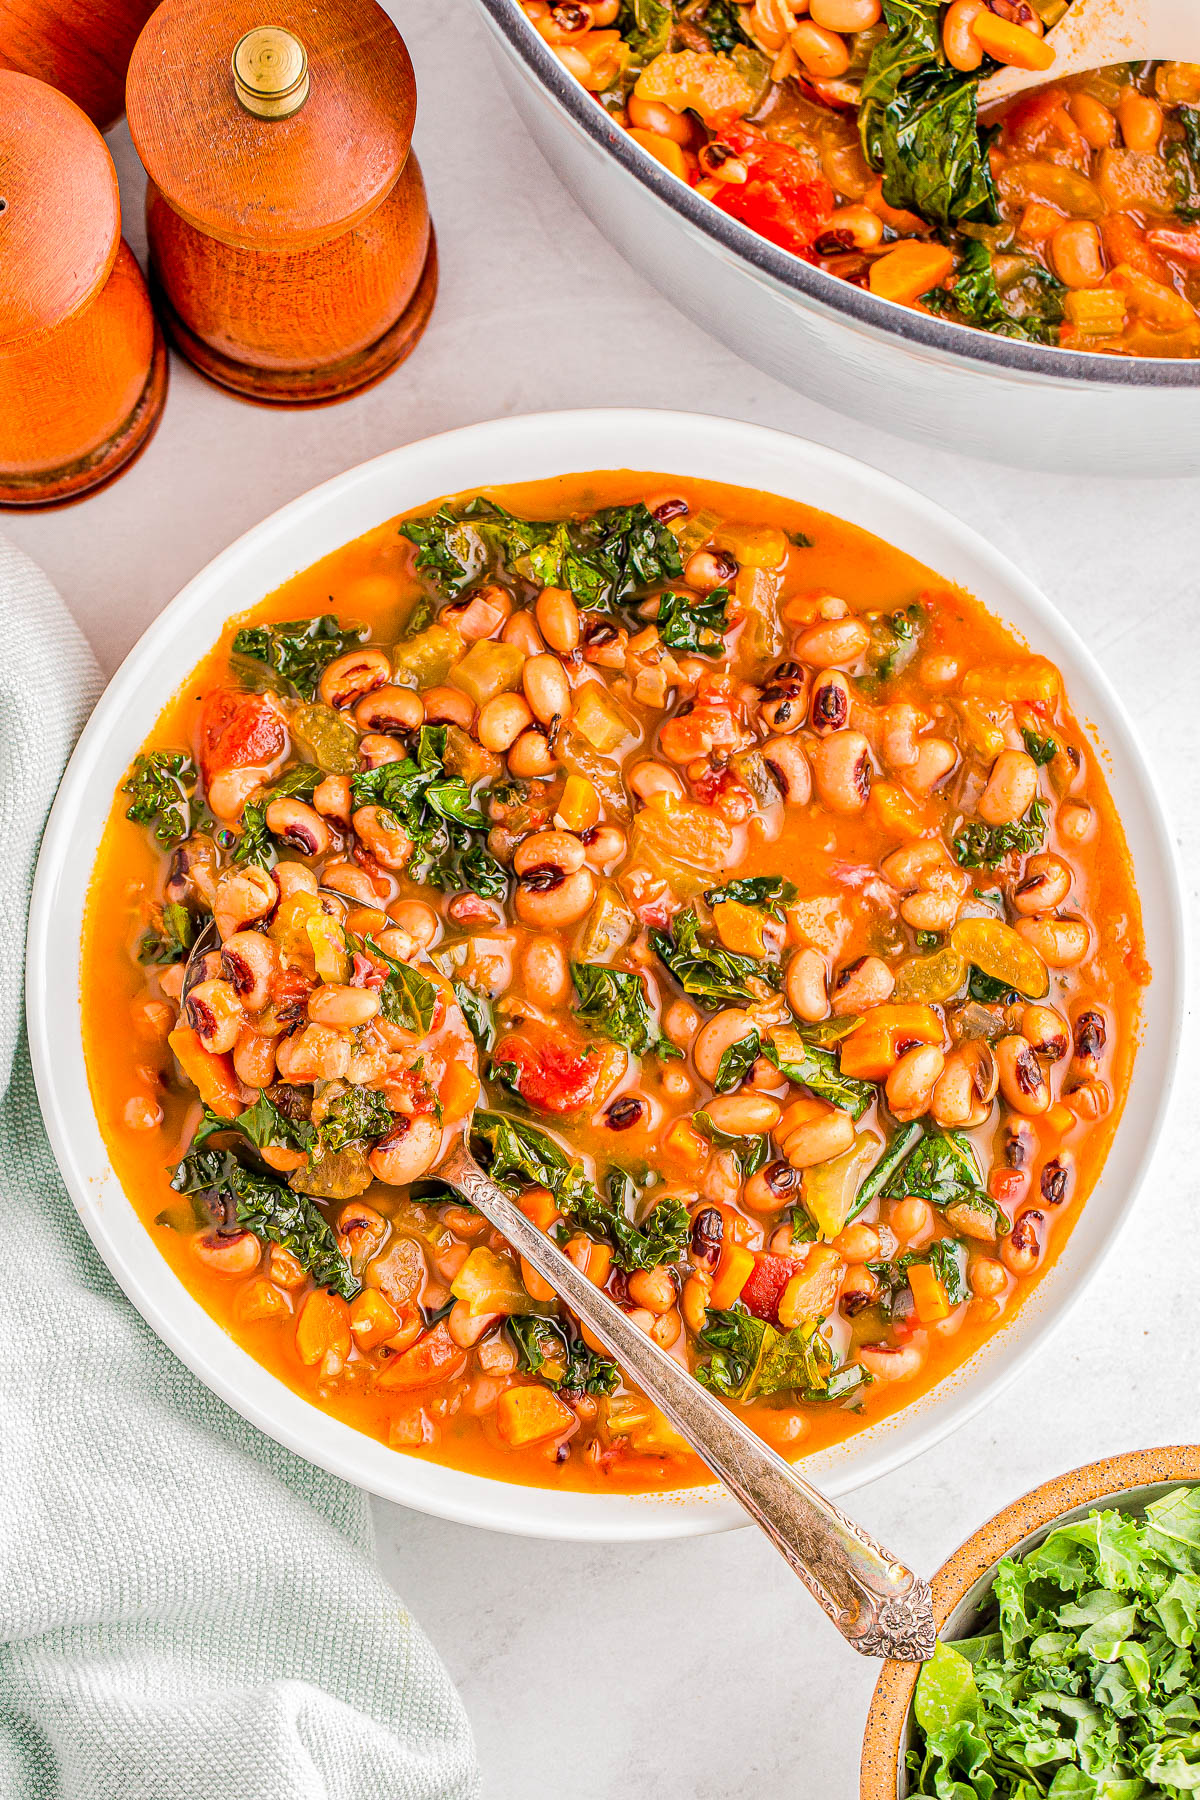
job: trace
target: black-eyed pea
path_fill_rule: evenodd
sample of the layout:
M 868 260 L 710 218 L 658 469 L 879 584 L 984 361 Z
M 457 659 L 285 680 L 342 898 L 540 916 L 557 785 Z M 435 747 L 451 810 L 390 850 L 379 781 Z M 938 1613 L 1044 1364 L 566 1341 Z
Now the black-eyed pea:
M 851 702 L 849 683 L 839 670 L 826 670 L 819 675 L 813 685 L 808 718 L 812 729 L 818 736 L 825 737 L 849 727 Z
M 1031 1003 L 1021 1009 L 1019 1022 L 1021 1034 L 1039 1056 L 1054 1064 L 1065 1056 L 1070 1046 L 1070 1033 L 1066 1022 L 1056 1010 L 1046 1005 Z
M 993 1299 L 1006 1292 L 1009 1284 L 1009 1276 L 1002 1263 L 993 1257 L 976 1253 L 969 1260 L 967 1274 L 972 1293 L 979 1298 Z
M 814 1023 L 824 1019 L 829 1011 L 826 989 L 827 975 L 825 959 L 812 947 L 801 947 L 794 952 L 787 965 L 785 974 L 784 991 L 789 1006 L 795 1015 L 804 1022 Z
M 426 902 L 415 900 L 406 900 L 391 904 L 389 913 L 396 927 L 402 930 L 420 946 L 425 949 L 435 942 L 441 930 L 441 922 L 437 911 Z
M 369 770 L 405 760 L 407 755 L 406 747 L 398 738 L 386 734 L 370 733 L 360 738 L 358 745 L 359 768 Z
M 337 1217 L 337 1230 L 347 1247 L 345 1251 L 351 1261 L 356 1273 L 361 1274 L 363 1268 L 380 1250 L 388 1234 L 388 1222 L 377 1209 L 359 1200 L 352 1200 L 343 1206 Z
M 257 1267 L 261 1258 L 262 1248 L 260 1241 L 248 1230 L 230 1232 L 210 1231 L 193 1238 L 190 1245 L 193 1257 L 207 1269 L 214 1273 L 226 1276 L 241 1276 L 249 1273 Z
M 573 874 L 582 869 L 585 861 L 585 847 L 577 835 L 568 831 L 553 829 L 530 833 L 520 841 L 513 855 L 513 866 L 518 877 L 524 877 L 540 869 L 553 868 L 564 874 Z
M 155 1130 L 162 1124 L 164 1116 L 163 1108 L 150 1093 L 135 1093 L 129 1097 L 122 1110 L 122 1120 L 127 1129 L 137 1132 Z
M 876 1278 L 866 1266 L 860 1264 L 849 1268 L 843 1280 L 839 1297 L 840 1310 L 847 1318 L 853 1318 L 872 1304 L 878 1294 L 878 1284 Z
M 852 1147 L 854 1140 L 854 1126 L 849 1114 L 831 1106 L 795 1126 L 782 1141 L 782 1149 L 787 1160 L 795 1169 L 804 1169 L 832 1159 Z
M 881 1252 L 881 1241 L 878 1231 L 870 1225 L 858 1221 L 844 1227 L 832 1241 L 832 1246 L 848 1264 L 863 1264 L 879 1259 Z
M 977 815 L 989 825 L 1013 823 L 1021 818 L 1038 794 L 1038 769 L 1032 758 L 1025 752 L 1005 748 L 995 759 L 986 785 L 976 805 Z
M 663 1034 L 678 1048 L 687 1049 L 700 1030 L 701 1016 L 697 1009 L 686 1000 L 677 1000 L 670 1003 L 664 1011 L 662 1023 Z
M 272 983 L 279 966 L 279 954 L 276 945 L 260 931 L 236 932 L 223 942 L 220 958 L 222 976 L 234 989 L 244 1011 L 256 1015 L 265 1008 L 270 998 Z
M 682 1326 L 679 1310 L 673 1307 L 669 1311 L 658 1316 L 650 1332 L 653 1341 L 662 1349 L 670 1349 L 678 1340 Z
M 377 648 L 367 647 L 336 658 L 328 664 L 322 673 L 319 684 L 319 698 L 324 705 L 340 709 L 350 708 L 371 691 L 391 682 L 391 664 L 385 652 Z
M 507 752 L 507 763 L 510 774 L 519 779 L 533 779 L 549 774 L 555 766 L 555 757 L 545 732 L 539 725 L 534 725 L 521 732 Z
M 1088 955 L 1091 945 L 1091 931 L 1084 919 L 1073 916 L 1063 917 L 1046 914 L 1019 919 L 1015 928 L 1020 936 L 1036 951 L 1048 968 L 1061 969 L 1078 966 Z
M 350 777 L 343 775 L 326 775 L 315 787 L 313 795 L 313 805 L 318 814 L 342 826 L 349 826 L 352 809 L 352 786 Z
M 1038 1265 L 1043 1249 L 1042 1229 L 1045 1222 L 1045 1214 L 1035 1209 L 1028 1209 L 1018 1215 L 1009 1234 L 1001 1239 L 999 1247 L 1000 1258 L 1005 1268 L 1013 1275 L 1020 1276 L 1030 1273 Z
M 736 1137 L 767 1134 L 773 1130 L 780 1120 L 783 1110 L 777 1101 L 766 1096 L 747 1091 L 737 1093 L 717 1095 L 708 1102 L 705 1110 L 714 1127 L 720 1131 Z
M 922 738 L 918 745 L 915 763 L 904 772 L 904 784 L 918 793 L 929 793 L 953 771 L 959 760 L 958 750 L 950 740 L 939 736 Z
M 697 1072 L 710 1085 L 715 1084 L 722 1056 L 735 1044 L 743 1040 L 756 1030 L 755 1022 L 745 1010 L 738 1008 L 725 1008 L 698 1030 L 692 1045 L 693 1058 Z
M 482 747 L 495 753 L 506 753 L 518 738 L 533 722 L 532 711 L 523 696 L 513 693 L 504 693 L 495 696 L 484 703 L 479 712 L 476 724 L 476 738 Z
M 276 1046 L 274 1038 L 257 1033 L 247 1026 L 239 1034 L 232 1051 L 234 1069 L 238 1079 L 248 1086 L 261 1089 L 270 1085 L 274 1078 L 276 1066 Z
M 693 1084 L 685 1069 L 679 1063 L 671 1062 L 663 1069 L 660 1079 L 661 1091 L 666 1098 L 677 1101 L 687 1098 L 693 1091 Z
M 271 873 L 257 866 L 229 871 L 218 880 L 214 894 L 213 916 L 220 937 L 225 940 L 271 912 L 279 899 L 280 891 Z
M 454 1343 L 464 1350 L 474 1348 L 486 1334 L 499 1322 L 503 1315 L 496 1312 L 473 1313 L 465 1300 L 456 1299 L 447 1317 L 447 1330 Z
M 884 707 L 880 716 L 879 753 L 890 770 L 903 776 L 916 767 L 919 753 L 918 732 L 928 721 L 928 716 L 909 703 L 899 702 Z
M 895 987 L 895 975 L 889 966 L 878 956 L 866 955 L 841 968 L 833 978 L 830 1007 L 834 1016 L 847 1017 L 859 1014 L 888 1001 Z
M 534 616 L 526 610 L 514 612 L 505 622 L 500 631 L 500 641 L 514 645 L 527 657 L 542 654 L 546 651 L 546 644 L 537 626 Z
M 804 722 L 807 707 L 808 674 L 799 663 L 789 661 L 778 665 L 769 678 L 758 699 L 758 715 L 769 732 L 785 735 L 798 730 Z
M 197 982 L 189 991 L 183 1005 L 183 1015 L 205 1049 L 214 1054 L 221 1054 L 232 1050 L 245 1023 L 245 1015 L 235 988 L 228 980 L 214 979 Z
M 1059 807 L 1056 819 L 1058 834 L 1063 841 L 1078 846 L 1089 841 L 1095 830 L 1095 812 L 1086 802 L 1066 801 Z
M 866 806 L 872 783 L 873 768 L 868 740 L 859 732 L 848 728 L 818 741 L 812 750 L 812 772 L 818 797 L 827 810 L 839 816 L 851 816 L 861 812 Z
M 477 710 L 468 695 L 460 689 L 449 685 L 436 685 L 424 691 L 423 700 L 426 722 L 430 724 L 453 724 L 468 732 L 472 731 Z
M 352 1030 L 367 1023 L 380 1012 L 380 995 L 375 989 L 330 983 L 320 984 L 310 995 L 306 1006 L 311 1022 L 338 1030 Z
M 802 633 L 795 645 L 796 656 L 801 661 L 815 668 L 823 669 L 854 664 L 863 656 L 870 642 L 869 629 L 860 619 L 848 617 L 812 626 Z
M 1012 1035 L 999 1039 L 994 1048 L 999 1076 L 999 1088 L 1007 1105 L 1023 1116 L 1036 1116 L 1046 1111 L 1051 1101 L 1051 1091 L 1035 1050 L 1023 1036 Z
M 580 624 L 578 608 L 569 591 L 563 588 L 547 587 L 538 595 L 534 609 L 537 625 L 546 644 L 554 651 L 564 655 L 573 652 L 579 646 Z
M 922 656 L 917 666 L 918 677 L 923 686 L 947 688 L 957 683 L 961 673 L 960 664 L 954 656 L 946 652 L 931 651 Z
M 857 1352 L 858 1359 L 871 1375 L 882 1381 L 892 1381 L 910 1379 L 919 1373 L 924 1364 L 924 1350 L 912 1342 L 902 1346 L 882 1343 L 871 1345 L 862 1345 Z
M 777 781 L 783 799 L 787 804 L 798 805 L 806 804 L 811 799 L 813 782 L 812 769 L 804 749 L 795 736 L 771 736 L 761 746 L 761 755 Z
M 1040 1197 L 1044 1203 L 1054 1206 L 1062 1205 L 1069 1196 L 1073 1180 L 1074 1158 L 1070 1150 L 1063 1148 L 1043 1164 L 1038 1181 Z
M 556 865 L 548 864 L 533 868 L 518 881 L 515 897 L 515 910 L 522 923 L 544 930 L 555 930 L 578 922 L 588 910 L 595 896 L 595 880 L 589 868 L 582 867 L 569 874 Z
M 1103 1014 L 1094 1008 L 1087 1008 L 1078 1014 L 1074 1023 L 1073 1040 L 1072 1073 L 1088 1078 L 1094 1077 L 1099 1072 L 1107 1040 L 1107 1026 Z
M 1028 858 L 1020 878 L 1012 889 L 1011 898 L 1014 909 L 1025 916 L 1054 911 L 1065 900 L 1072 883 L 1072 870 L 1062 859 L 1051 853 L 1041 853 Z
M 426 1174 L 437 1159 L 442 1137 L 441 1129 L 429 1113 L 411 1115 L 397 1114 L 390 1132 L 374 1146 L 368 1157 L 370 1168 L 379 1181 L 395 1186 L 403 1186 Z
M 1080 1083 L 1063 1096 L 1068 1107 L 1081 1122 L 1092 1123 L 1105 1116 L 1111 1107 L 1112 1096 L 1107 1084 L 1101 1080 L 1089 1080 Z
M 697 1270 L 684 1281 L 681 1299 L 681 1309 L 684 1321 L 689 1331 L 697 1337 L 704 1328 L 712 1289 L 711 1277 Z
M 587 861 L 595 867 L 605 872 L 625 856 L 627 848 L 627 838 L 620 826 L 605 822 L 589 828 L 581 834 Z
M 802 1170 L 784 1159 L 777 1159 L 750 1176 L 745 1184 L 742 1196 L 745 1205 L 755 1212 L 776 1212 L 793 1200 L 799 1199 L 803 1183 Z
M 378 805 L 371 804 L 356 809 L 352 816 L 353 829 L 363 847 L 373 859 L 386 869 L 400 870 L 406 867 L 413 850 L 412 839 L 392 812 Z M 368 901 L 377 898 L 368 880 L 366 896 L 360 893 L 350 896 Z M 329 881 L 329 871 L 324 871 L 325 885 L 339 886 Z M 338 891 L 348 891 L 343 885 Z
M 277 864 L 273 874 L 280 898 L 285 899 L 300 891 L 315 895 L 318 891 L 317 875 L 303 863 L 289 860 Z M 339 778 L 346 780 L 346 792 L 349 797 L 350 787 L 348 778 Z M 344 820 L 349 823 L 349 804 Z M 322 873 L 322 883 L 326 879 Z
M 929 1109 L 935 1085 L 944 1070 L 945 1056 L 937 1045 L 917 1045 L 901 1056 L 887 1078 L 886 1093 L 888 1106 L 897 1121 L 906 1122 L 924 1115 Z
M 931 1237 L 934 1227 L 933 1209 L 923 1197 L 908 1194 L 892 1203 L 888 1224 L 897 1238 L 911 1247 L 919 1245 Z
M 281 1078 L 289 1082 L 303 1085 L 320 1080 L 345 1079 L 350 1059 L 350 1044 L 348 1038 L 327 1026 L 311 1023 L 298 1032 L 279 1041 L 276 1054 L 277 1068 Z
M 135 1034 L 145 1042 L 160 1045 L 165 1042 L 176 1021 L 176 1010 L 168 1001 L 156 999 L 146 993 L 131 1004 L 131 1021 Z
M 205 798 L 209 809 L 217 820 L 224 824 L 233 824 L 240 820 L 245 806 L 257 789 L 263 786 L 269 778 L 269 765 L 258 765 L 223 770 L 211 776 L 206 789 Z
M 398 732 L 415 732 L 425 721 L 425 707 L 420 695 L 413 689 L 388 683 L 364 696 L 356 705 L 354 711 L 355 722 L 361 731 L 369 733 L 392 734 Z
M 525 697 L 534 716 L 541 724 L 548 727 L 569 717 L 571 710 L 570 687 L 565 670 L 557 655 L 546 653 L 527 660 L 522 671 L 522 684 Z
M 961 899 L 951 885 L 914 892 L 904 897 L 899 904 L 900 917 L 915 931 L 944 932 L 950 929 L 957 919 Z
M 651 1269 L 633 1271 L 627 1278 L 627 1291 L 634 1304 L 646 1308 L 657 1315 L 667 1313 L 675 1304 L 678 1291 L 676 1280 L 669 1267 L 662 1265 Z
M 562 1003 L 570 989 L 570 972 L 566 954 L 557 940 L 547 936 L 536 936 L 525 940 L 521 952 L 521 969 L 526 997 L 535 1005 L 548 1009 Z
M 683 798 L 685 789 L 683 783 L 675 772 L 659 762 L 647 760 L 633 765 L 626 775 L 626 784 L 638 799 L 649 801 L 655 794 L 665 794 L 675 798 Z
M 704 548 L 693 552 L 685 564 L 684 577 L 686 584 L 696 592 L 706 594 L 730 583 L 737 577 L 738 565 L 733 555 L 724 550 Z

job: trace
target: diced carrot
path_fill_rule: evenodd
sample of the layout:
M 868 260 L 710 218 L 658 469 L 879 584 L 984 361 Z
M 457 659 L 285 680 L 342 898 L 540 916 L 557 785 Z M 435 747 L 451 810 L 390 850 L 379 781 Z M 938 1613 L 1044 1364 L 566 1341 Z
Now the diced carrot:
M 588 1280 L 600 1288 L 604 1287 L 611 1269 L 613 1257 L 612 1247 L 606 1242 L 592 1242 L 588 1252 L 585 1270 Z
M 738 1298 L 755 1265 L 755 1256 L 751 1251 L 725 1238 L 713 1285 L 709 1304 L 715 1308 L 727 1308 Z
M 688 167 L 682 148 L 672 140 L 660 134 L 645 129 L 630 128 L 629 135 L 679 179 L 688 181 Z
M 526 1257 L 522 1256 L 518 1259 L 522 1283 L 530 1298 L 537 1304 L 546 1304 L 555 1298 L 555 1290 Z
M 942 245 L 910 239 L 901 242 L 872 263 L 869 276 L 870 291 L 878 296 L 902 304 L 911 305 L 927 292 L 943 283 L 953 271 L 954 263 L 952 252 Z
M 779 1302 L 778 1317 L 781 1327 L 790 1330 L 804 1321 L 828 1316 L 833 1310 L 846 1266 L 842 1257 L 829 1244 L 817 1243 L 811 1248 L 803 1264 L 789 1281 Z
M 452 1061 L 447 1067 L 438 1090 L 442 1111 L 442 1125 L 449 1126 L 464 1118 L 473 1110 L 479 1099 L 481 1091 L 481 1083 L 475 1071 L 464 1062 Z
M 555 823 L 561 828 L 577 833 L 589 829 L 600 820 L 600 803 L 598 793 L 592 782 L 585 777 L 571 773 L 566 779 L 555 817 Z
M 1025 242 L 1039 243 L 1044 242 L 1058 227 L 1063 221 L 1063 216 L 1060 212 L 1040 201 L 1031 201 L 1025 205 L 1017 229 L 1017 236 Z
M 868 802 L 868 811 L 875 823 L 890 834 L 906 838 L 925 835 L 935 830 L 927 808 L 914 799 L 899 785 L 884 781 L 876 781 L 872 785 Z
M 946 1290 L 941 1280 L 929 1264 L 913 1263 L 908 1267 L 907 1275 L 917 1317 L 923 1325 L 935 1323 L 949 1316 L 951 1308 Z
M 379 908 L 364 906 L 357 906 L 349 909 L 345 917 L 345 923 L 347 930 L 357 937 L 375 936 L 392 926 L 392 921 L 385 911 Z
M 519 1385 L 506 1388 L 499 1397 L 496 1408 L 497 1429 L 506 1443 L 513 1447 L 520 1447 L 560 1435 L 574 1423 L 574 1414 L 550 1388 L 540 1385 Z
M 418 1389 L 455 1377 L 465 1368 L 468 1353 L 455 1344 L 443 1320 L 428 1330 L 409 1348 L 391 1360 L 377 1375 L 376 1382 L 379 1387 L 387 1389 Z
M 669 1129 L 663 1143 L 663 1152 L 676 1163 L 688 1169 L 697 1171 L 705 1165 L 711 1151 L 711 1143 L 686 1119 L 679 1119 Z
M 1070 1108 L 1061 1102 L 1054 1102 L 1044 1116 L 1044 1122 L 1048 1129 L 1063 1136 L 1072 1130 L 1078 1122 L 1077 1118 Z
M 265 1278 L 257 1277 L 245 1286 L 238 1298 L 237 1311 L 240 1318 L 249 1321 L 269 1319 L 291 1311 L 290 1303 L 286 1295 L 281 1289 Z
M 856 1078 L 875 1081 L 885 1080 L 905 1049 L 921 1043 L 942 1045 L 944 1038 L 942 1022 L 931 1006 L 915 1002 L 883 1005 L 869 1010 L 856 1030 L 843 1040 L 840 1047 L 840 1066 L 842 1074 Z
M 1023 27 L 986 10 L 972 21 L 970 31 L 976 42 L 997 61 L 1012 67 L 1033 71 L 1049 70 L 1055 60 L 1055 51 L 1051 44 Z
M 368 1350 L 392 1337 L 398 1329 L 400 1322 L 399 1315 L 388 1299 L 378 1289 L 364 1288 L 350 1305 L 350 1331 L 361 1349 Z
M 557 1204 L 547 1188 L 540 1187 L 530 1187 L 522 1193 L 518 1201 L 519 1209 L 541 1230 L 546 1232 L 559 1216 Z
M 736 901 L 720 901 L 712 908 L 713 920 L 719 939 L 725 948 L 736 953 L 762 957 L 766 950 L 763 914 L 757 909 Z
M 351 1348 L 349 1308 L 345 1300 L 325 1289 L 315 1289 L 306 1296 L 298 1316 L 295 1335 L 296 1348 L 301 1361 L 310 1367 L 320 1365 L 322 1374 L 330 1376 L 340 1373 Z
M 223 1118 L 233 1118 L 243 1110 L 240 1088 L 229 1053 L 218 1055 L 206 1050 L 196 1032 L 186 1025 L 178 1025 L 169 1033 L 168 1042 L 183 1072 L 196 1088 L 201 1098 L 209 1109 Z

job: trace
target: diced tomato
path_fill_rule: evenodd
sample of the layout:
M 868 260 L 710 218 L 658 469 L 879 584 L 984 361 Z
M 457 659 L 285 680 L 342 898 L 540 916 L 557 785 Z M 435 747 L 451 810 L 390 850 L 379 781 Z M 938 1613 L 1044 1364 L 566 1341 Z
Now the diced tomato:
M 572 1114 L 591 1103 L 600 1065 L 589 1053 L 586 1044 L 561 1023 L 551 1027 L 538 1021 L 529 1020 L 497 1042 L 493 1058 L 495 1063 L 515 1065 L 511 1080 L 524 1101 L 539 1110 L 557 1114 Z
M 465 1368 L 467 1355 L 451 1338 L 445 1322 L 441 1321 L 409 1348 L 387 1362 L 376 1377 L 376 1385 L 383 1388 L 412 1389 L 430 1386 L 436 1382 L 450 1380 Z
M 990 1175 L 988 1186 L 991 1197 L 999 1203 L 1012 1205 L 1024 1197 L 1029 1185 L 1029 1177 L 1027 1172 L 1017 1171 L 995 1170 Z
M 1147 233 L 1147 242 L 1169 259 L 1200 265 L 1200 226 L 1193 225 L 1186 228 L 1155 228 Z
M 1171 274 L 1162 258 L 1152 246 L 1157 240 L 1157 233 L 1146 234 L 1136 220 L 1126 213 L 1107 214 L 1099 223 L 1099 227 L 1108 264 L 1114 266 L 1125 263 L 1140 273 L 1160 282 L 1169 283 Z
M 769 1253 L 756 1255 L 754 1267 L 738 1297 L 755 1317 L 777 1324 L 779 1302 L 788 1283 L 798 1271 L 799 1265 L 795 1258 Z
M 270 764 L 283 755 L 287 746 L 286 730 L 278 709 L 268 697 L 239 690 L 218 688 L 207 694 L 201 711 L 198 730 L 198 755 L 201 773 L 206 785 L 216 775 L 230 769 Z
M 746 183 L 722 183 L 712 197 L 714 204 L 758 233 L 809 262 L 817 261 L 813 246 L 822 225 L 834 208 L 834 190 L 821 174 L 814 172 L 812 157 L 786 144 L 771 141 L 755 129 L 740 121 L 722 132 L 722 139 L 748 168 Z

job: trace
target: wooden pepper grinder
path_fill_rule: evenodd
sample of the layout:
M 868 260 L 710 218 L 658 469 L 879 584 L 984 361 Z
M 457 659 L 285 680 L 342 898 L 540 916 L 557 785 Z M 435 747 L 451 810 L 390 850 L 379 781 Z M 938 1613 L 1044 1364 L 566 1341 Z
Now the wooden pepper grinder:
M 143 276 L 120 232 L 120 206 L 115 168 L 99 131 L 74 102 L 55 89 L 24 74 L 0 70 L 0 506 L 44 505 L 76 497 L 111 477 L 142 448 L 158 423 L 167 390 L 167 359 Z
M 61 90 L 77 103 L 103 132 L 108 130 L 123 115 L 126 72 L 134 43 L 158 0 L 0 0 L 0 68 L 30 74 Z
M 148 174 L 147 217 L 155 298 L 170 340 L 203 374 L 242 395 L 274 403 L 309 404 L 343 397 L 384 376 L 412 350 L 428 320 L 436 290 L 436 253 L 421 174 L 410 146 L 416 103 L 412 66 L 403 41 L 375 0 L 163 0 L 133 50 L 127 90 L 128 125 Z

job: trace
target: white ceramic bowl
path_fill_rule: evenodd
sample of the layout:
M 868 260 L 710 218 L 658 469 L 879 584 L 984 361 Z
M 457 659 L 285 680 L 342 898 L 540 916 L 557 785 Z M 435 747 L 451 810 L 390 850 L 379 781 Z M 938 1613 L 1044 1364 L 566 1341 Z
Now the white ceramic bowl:
M 682 311 L 747 360 L 827 405 L 903 436 L 1024 467 L 1123 475 L 1185 475 L 1200 472 L 1200 362 L 1098 355 L 1009 340 L 883 300 L 797 258 L 711 205 L 642 148 L 565 69 L 513 0 L 477 0 L 491 33 L 504 86 L 551 169 L 620 253 Z
M 533 1489 L 485 1479 L 392 1451 L 307 1404 L 241 1350 L 182 1287 L 128 1202 L 114 1174 L 91 1107 L 81 1043 L 77 947 L 93 863 L 115 790 L 163 705 L 216 640 L 226 617 L 249 607 L 288 577 L 389 517 L 455 491 L 593 469 L 632 468 L 727 481 L 795 498 L 860 525 L 966 587 L 1062 669 L 1074 710 L 1108 751 L 1110 780 L 1134 859 L 1154 980 L 1145 1000 L 1145 1030 L 1126 1109 L 1107 1168 L 1056 1264 L 1011 1324 L 929 1397 L 805 1463 L 805 1472 L 836 1496 L 876 1478 L 934 1442 L 971 1414 L 1033 1353 L 1094 1272 L 1133 1202 L 1169 1099 L 1185 994 L 1180 886 L 1155 788 L 1122 707 L 1084 646 L 1037 589 L 977 534 L 898 482 L 821 446 L 750 425 L 695 415 L 622 409 L 534 415 L 469 427 L 388 453 L 324 484 L 276 513 L 221 554 L 184 589 L 143 636 L 115 675 L 79 741 L 50 817 L 39 861 L 29 931 L 27 1001 L 34 1067 L 50 1138 L 81 1218 L 119 1283 L 150 1324 L 200 1378 L 261 1429 L 314 1462 L 384 1497 L 455 1520 L 533 1535 L 621 1540 L 697 1534 L 744 1523 L 741 1512 L 714 1490 L 661 1496 L 596 1495 Z

